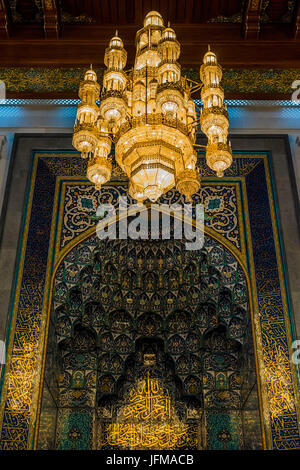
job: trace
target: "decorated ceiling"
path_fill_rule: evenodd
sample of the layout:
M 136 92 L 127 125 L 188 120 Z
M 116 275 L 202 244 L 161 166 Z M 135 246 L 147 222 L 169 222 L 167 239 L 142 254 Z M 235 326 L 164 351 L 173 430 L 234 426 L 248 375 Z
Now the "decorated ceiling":
M 188 1 L 175 0 L 171 2 L 163 1 L 144 0 L 140 2 L 143 11 L 158 10 L 173 23 L 184 23 L 188 21 L 195 23 L 241 23 L 246 0 L 213 1 L 205 0 L 200 2 L 196 0 Z M 56 6 L 62 22 L 70 24 L 90 23 L 105 24 L 133 24 L 136 19 L 136 0 L 107 0 L 96 2 L 89 0 L 57 0 Z M 13 22 L 18 24 L 39 23 L 43 22 L 43 6 L 41 0 L 12 0 L 6 3 Z M 261 22 L 266 23 L 291 23 L 297 2 L 293 0 L 279 0 L 275 1 L 263 0 L 261 4 Z
M 0 11 L 0 46 L 6 49 L 0 57 L 0 79 L 6 81 L 8 97 L 15 98 L 25 96 L 29 98 L 48 96 L 76 97 L 79 80 L 90 63 L 102 74 L 104 52 L 109 40 L 117 29 L 128 53 L 128 67 L 132 67 L 135 51 L 135 34 L 142 26 L 143 19 L 150 10 L 158 10 L 162 15 L 166 25 L 169 20 L 182 46 L 180 61 L 187 76 L 199 78 L 198 72 L 204 54 L 209 43 L 225 70 L 224 83 L 227 96 L 238 98 L 248 93 L 253 99 L 289 99 L 292 91 L 291 86 L 294 80 L 299 79 L 300 63 L 299 31 L 300 7 L 296 0 L 232 0 L 228 1 L 164 0 L 102 0 L 98 2 L 90 0 L 11 0 L 2 0 Z

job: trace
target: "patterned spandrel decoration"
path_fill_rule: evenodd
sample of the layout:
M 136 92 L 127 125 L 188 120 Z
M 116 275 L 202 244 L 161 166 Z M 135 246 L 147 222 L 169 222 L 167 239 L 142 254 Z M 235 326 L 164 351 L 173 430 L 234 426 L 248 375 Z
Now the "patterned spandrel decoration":
M 138 335 L 136 328 L 138 317 L 148 313 L 146 309 L 147 304 L 153 306 L 152 316 L 145 321 L 148 331 L 159 331 L 168 316 L 178 310 L 190 313 L 197 321 L 197 331 L 173 333 L 167 340 L 175 336 L 174 359 L 190 390 L 197 390 L 197 383 L 188 379 L 199 376 L 192 371 L 185 347 L 194 348 L 187 352 L 197 357 L 200 335 L 204 340 L 200 346 L 208 348 L 208 330 L 216 330 L 221 339 L 225 328 L 232 341 L 233 352 L 223 340 L 224 348 L 201 373 L 202 381 L 199 398 L 202 404 L 213 399 L 216 414 L 224 414 L 218 404 L 231 390 L 244 398 L 250 395 L 246 385 L 255 382 L 253 367 L 253 347 L 240 332 L 249 331 L 243 312 L 249 312 L 249 295 L 245 302 L 245 276 L 239 262 L 225 249 L 222 264 L 212 266 L 208 256 L 217 243 L 206 236 L 205 252 L 207 260 L 199 263 L 200 288 L 189 281 L 185 285 L 173 265 L 174 255 L 181 267 L 180 249 L 156 251 L 157 264 L 163 272 L 169 272 L 164 287 L 152 292 L 151 283 L 149 292 L 131 288 L 134 279 L 131 272 L 123 282 L 109 267 L 111 284 L 99 287 L 100 277 L 106 268 L 97 250 L 98 238 L 91 236 L 80 252 L 74 249 L 65 255 L 57 272 L 52 303 L 49 335 L 58 315 L 62 320 L 58 334 L 51 341 L 54 358 L 48 364 L 55 364 L 61 353 L 57 344 L 66 342 L 65 347 L 72 348 L 75 318 L 83 330 L 92 322 L 96 337 L 96 349 L 105 344 L 102 354 L 110 353 L 112 345 L 120 335 L 124 353 L 116 352 L 123 361 L 130 347 L 133 351 L 132 333 Z M 42 385 L 41 372 L 42 359 L 41 354 L 47 317 L 47 301 L 54 265 L 48 262 L 58 256 L 59 248 L 58 230 L 55 224 L 63 210 L 63 199 L 55 199 L 58 177 L 80 185 L 85 171 L 85 164 L 75 153 L 52 153 L 35 154 L 30 187 L 31 191 L 25 211 L 26 218 L 20 242 L 20 260 L 16 270 L 16 286 L 12 300 L 11 332 L 1 400 L 1 426 L 0 449 L 24 449 L 33 447 L 33 436 L 38 434 L 33 425 L 37 422 L 38 393 Z M 296 402 L 297 390 L 290 355 L 290 308 L 288 303 L 282 254 L 278 239 L 279 231 L 273 192 L 269 158 L 266 154 L 253 155 L 249 153 L 235 157 L 229 177 L 244 180 L 249 220 L 242 213 L 248 249 L 248 271 L 251 282 L 254 308 L 253 312 L 261 383 L 257 390 L 261 398 L 267 449 L 300 449 L 299 429 Z M 92 386 L 80 367 L 85 358 L 85 353 L 72 359 L 60 387 L 80 394 L 83 386 L 89 387 L 91 397 L 99 392 L 105 395 L 113 394 L 117 385 L 115 376 L 106 372 L 96 377 L 96 386 Z M 153 256 L 136 257 L 134 252 L 122 248 L 117 257 L 127 256 L 127 268 L 136 274 L 136 264 L 140 270 L 153 271 Z M 249 401 L 249 411 L 243 420 L 251 436 L 259 435 L 257 409 L 257 397 Z M 113 304 L 123 305 L 114 312 L 119 316 L 114 331 L 110 331 L 108 312 Z M 126 375 L 133 381 L 136 371 L 130 359 L 126 365 Z M 57 374 L 48 373 L 54 395 L 58 389 Z M 232 369 L 234 359 L 241 353 L 244 359 L 239 370 Z M 114 266 L 117 260 L 114 250 L 107 246 L 107 257 Z M 198 413 L 191 400 L 197 395 L 189 395 L 190 404 L 187 413 L 190 416 Z M 108 403 L 100 410 L 103 416 L 109 417 L 111 408 Z M 223 276 L 224 292 L 218 294 L 219 275 Z M 72 432 L 68 445 L 71 449 L 78 434 Z M 184 309 L 187 292 L 194 301 Z M 80 290 L 76 284 L 82 273 L 84 281 Z M 152 352 L 147 353 L 147 364 L 153 364 Z M 95 253 L 93 270 L 88 259 Z M 215 391 L 215 395 L 207 397 L 206 390 Z M 220 256 L 213 253 L 214 262 L 219 262 Z M 64 437 L 73 428 L 66 425 Z M 247 449 L 255 443 L 255 439 L 247 442 Z M 153 281 L 164 284 L 164 279 L 159 277 Z M 136 315 L 137 305 L 141 305 L 140 314 Z M 234 313 L 229 314 L 230 299 Z M 197 302 L 203 305 L 197 314 Z M 241 344 L 241 351 L 236 351 L 235 345 Z M 241 201 L 241 194 L 237 190 L 237 200 Z M 192 275 L 188 269 L 186 273 L 188 280 Z M 207 169 L 203 179 L 211 175 Z M 120 186 L 125 182 L 118 176 Z M 92 445 L 85 440 L 86 449 Z M 70 268 L 66 276 L 66 262 Z M 93 279 L 91 290 L 88 279 Z M 94 362 L 89 369 L 94 373 Z M 228 299 L 227 288 L 232 294 Z M 142 285 L 142 276 L 137 281 Z M 67 414 L 74 411 L 72 406 Z M 161 303 L 165 317 L 161 313 Z M 228 246 L 224 235 L 224 244 Z
M 112 204 L 117 210 L 120 197 L 128 196 L 128 204 L 135 203 L 127 193 L 127 185 L 109 185 L 104 187 L 99 191 L 93 186 L 89 184 L 79 184 L 77 185 L 67 185 L 65 195 L 65 209 L 62 223 L 60 247 L 63 248 L 78 235 L 82 233 L 89 228 L 96 226 L 98 222 L 96 215 L 97 208 L 103 204 Z M 215 185 L 207 186 L 203 185 L 199 192 L 194 197 L 194 203 L 203 204 L 206 216 L 205 221 L 205 225 L 225 237 L 239 249 L 241 248 L 240 233 L 239 223 L 240 223 L 237 207 L 237 202 L 236 189 L 234 185 L 230 186 Z M 160 202 L 167 205 L 184 204 L 184 197 L 173 188 L 160 198 Z

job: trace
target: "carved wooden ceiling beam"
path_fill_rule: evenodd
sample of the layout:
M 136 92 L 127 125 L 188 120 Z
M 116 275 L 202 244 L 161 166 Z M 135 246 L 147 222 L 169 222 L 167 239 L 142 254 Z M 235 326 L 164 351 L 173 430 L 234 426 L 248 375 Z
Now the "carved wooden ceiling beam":
M 300 37 L 300 0 L 298 0 L 295 7 L 295 10 L 293 24 L 293 36 L 295 39 L 299 39 Z
M 258 39 L 260 31 L 260 15 L 262 3 L 262 0 L 247 0 L 245 3 L 245 7 L 243 16 L 242 29 L 242 36 L 246 39 Z
M 142 27 L 143 22 L 144 18 L 143 17 L 143 13 L 142 2 L 139 0 L 135 0 L 135 17 L 134 15 L 135 20 L 135 24 L 138 25 L 137 28 L 138 29 Z
M 10 36 L 10 22 L 8 14 L 8 8 L 7 10 L 6 0 L 0 0 L 0 37 L 3 38 L 9 38 Z
M 43 11 L 44 15 L 44 27 L 45 37 L 48 39 L 58 38 L 60 34 L 60 25 L 59 14 L 56 0 L 42 0 Z

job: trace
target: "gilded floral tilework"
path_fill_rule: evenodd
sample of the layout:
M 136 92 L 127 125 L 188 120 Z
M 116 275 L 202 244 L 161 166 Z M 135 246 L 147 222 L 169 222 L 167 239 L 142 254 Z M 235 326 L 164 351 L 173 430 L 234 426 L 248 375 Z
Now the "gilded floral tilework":
M 22 92 L 43 93 L 56 92 L 74 92 L 77 96 L 79 82 L 82 80 L 86 69 L 82 67 L 62 68 L 57 68 L 51 67 L 46 68 L 36 67 L 29 68 L 25 67 L 2 67 L 0 70 L 0 79 L 4 81 L 6 85 L 7 92 L 15 93 Z M 292 94 L 291 83 L 300 77 L 300 69 L 242 69 L 224 68 L 222 83 L 226 93 L 253 93 L 262 94 L 266 93 L 271 94 Z M 199 69 L 186 69 L 183 69 L 183 75 L 191 79 L 199 81 Z M 103 73 L 103 68 L 95 68 L 99 79 L 101 80 Z

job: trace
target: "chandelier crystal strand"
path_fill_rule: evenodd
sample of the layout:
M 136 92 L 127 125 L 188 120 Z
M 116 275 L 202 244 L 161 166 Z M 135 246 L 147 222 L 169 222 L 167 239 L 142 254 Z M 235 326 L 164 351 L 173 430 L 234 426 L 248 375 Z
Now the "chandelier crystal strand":
M 231 146 L 227 142 L 229 122 L 228 117 L 227 107 L 224 103 L 224 91 L 220 84 L 222 76 L 222 67 L 218 64 L 216 55 L 210 51 L 210 46 L 208 51 L 205 55 L 200 70 L 200 78 L 204 85 L 201 91 L 201 98 L 203 105 L 200 122 L 202 131 L 208 136 L 208 144 L 206 150 L 206 158 L 207 164 L 211 169 L 215 171 L 218 177 L 222 177 L 226 169 L 232 165 L 232 153 Z
M 194 149 L 198 119 L 191 93 L 200 86 L 191 85 L 189 80 L 181 76 L 181 67 L 178 61 L 180 54 L 180 45 L 172 28 L 165 27 L 161 15 L 153 10 L 146 15 L 143 28 L 136 33 L 136 55 L 133 70 L 125 72 L 127 56 L 123 43 L 116 32 L 105 52 L 104 62 L 106 66 L 102 86 L 100 107 L 95 103 L 99 96 L 99 87 L 94 70 L 86 72 L 85 79 L 80 85 L 79 94 L 81 101 L 78 107 L 73 139 L 73 146 L 81 152 L 83 157 L 89 157 L 87 176 L 98 188 L 111 178 L 111 163 L 109 159 L 112 138 L 115 145 L 115 159 L 129 179 L 129 194 L 139 202 L 149 199 L 154 202 L 163 194 L 175 186 L 190 201 L 200 187 L 200 173 L 196 167 L 197 155 Z M 223 104 L 224 94 L 219 84 L 222 72 L 213 53 L 206 53 L 201 70 L 201 77 L 204 84 L 202 95 L 204 110 L 201 117 L 201 125 L 204 133 L 208 136 L 207 163 L 220 176 L 231 163 L 231 148 L 227 145 L 228 123 L 227 112 Z
M 88 158 L 90 153 L 93 152 L 97 145 L 97 134 L 96 121 L 98 117 L 99 109 L 95 101 L 99 99 L 100 87 L 97 81 L 96 73 L 90 68 L 85 74 L 84 81 L 80 83 L 79 94 L 81 101 L 78 105 L 73 137 L 73 144 L 76 149 L 81 152 L 83 158 Z
M 82 158 L 88 158 L 87 175 L 88 179 L 95 184 L 96 188 L 99 188 L 110 179 L 112 167 L 108 157 L 111 150 L 111 139 L 108 132 L 108 128 L 106 123 L 99 114 L 99 108 L 95 102 L 99 99 L 100 87 L 97 81 L 96 73 L 91 68 L 85 74 L 84 81 L 80 84 L 79 95 L 81 102 L 78 106 L 76 120 L 74 128 L 73 140 L 73 144 L 76 149 L 81 152 Z

